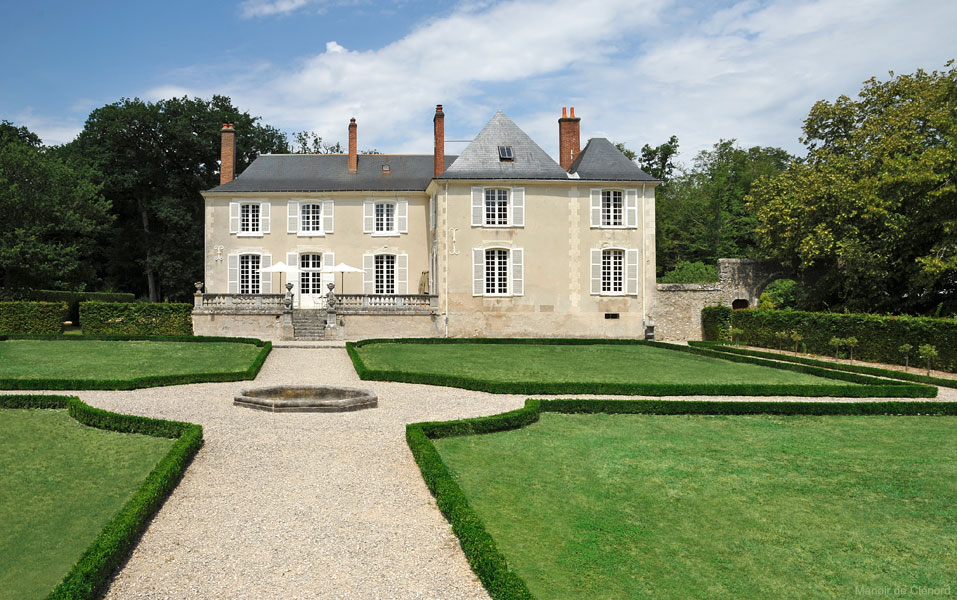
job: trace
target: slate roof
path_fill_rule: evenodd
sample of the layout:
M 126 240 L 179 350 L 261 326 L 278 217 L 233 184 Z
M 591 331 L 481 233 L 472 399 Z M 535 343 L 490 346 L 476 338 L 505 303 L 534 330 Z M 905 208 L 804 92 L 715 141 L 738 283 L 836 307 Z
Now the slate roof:
M 583 180 L 632 181 L 658 181 L 652 176 L 646 173 L 630 160 L 606 138 L 591 138 L 568 170 Z
M 438 180 L 457 179 L 554 179 L 568 180 L 568 174 L 523 131 L 503 113 L 499 110 L 477 136 L 467 146 L 452 165 L 446 167 L 446 171 L 439 176 Z M 500 160 L 498 146 L 512 146 L 514 160 Z
M 348 174 L 348 155 L 289 154 L 260 156 L 233 181 L 213 188 L 209 192 L 318 192 L 341 191 L 424 191 L 432 180 L 434 171 L 433 155 L 359 155 L 357 174 Z M 445 158 L 446 167 L 456 161 L 456 156 L 448 154 Z M 384 174 L 381 167 L 385 164 L 390 165 L 390 172 Z

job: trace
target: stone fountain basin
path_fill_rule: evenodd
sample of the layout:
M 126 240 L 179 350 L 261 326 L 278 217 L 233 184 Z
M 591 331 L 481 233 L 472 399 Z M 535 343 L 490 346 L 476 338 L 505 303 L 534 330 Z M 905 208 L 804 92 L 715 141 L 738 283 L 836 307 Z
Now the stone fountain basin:
M 371 391 L 357 388 L 328 386 L 274 386 L 244 390 L 239 395 L 234 397 L 234 405 L 260 410 L 275 412 L 339 412 L 360 410 L 377 407 L 377 396 Z

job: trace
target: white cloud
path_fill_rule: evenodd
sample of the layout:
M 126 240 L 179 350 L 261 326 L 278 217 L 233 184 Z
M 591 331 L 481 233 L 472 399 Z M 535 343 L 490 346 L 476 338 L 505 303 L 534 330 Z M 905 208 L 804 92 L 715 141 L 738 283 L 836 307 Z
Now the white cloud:
M 44 116 L 35 114 L 32 108 L 28 107 L 13 118 L 12 122 L 18 126 L 25 126 L 31 131 L 39 136 L 45 145 L 58 145 L 67 143 L 73 140 L 82 129 L 83 122 L 69 116 L 55 117 Z
M 246 18 L 269 16 L 280 14 L 287 14 L 297 10 L 309 4 L 309 0 L 246 0 L 241 4 L 242 16 Z

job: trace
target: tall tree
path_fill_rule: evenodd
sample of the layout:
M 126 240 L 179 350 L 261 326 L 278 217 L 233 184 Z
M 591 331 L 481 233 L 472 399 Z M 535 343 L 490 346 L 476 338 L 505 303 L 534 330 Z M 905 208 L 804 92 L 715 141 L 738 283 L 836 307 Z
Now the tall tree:
M 87 259 L 93 251 L 96 235 L 110 224 L 109 204 L 100 194 L 99 186 L 91 182 L 89 171 L 68 166 L 42 146 L 40 138 L 25 128 L 3 121 L 0 125 L 0 218 L 0 280 L 4 288 L 81 289 L 96 280 Z
M 677 136 L 672 135 L 669 140 L 658 146 L 653 147 L 647 144 L 642 147 L 640 157 L 637 157 L 639 166 L 648 173 L 658 179 L 665 182 L 669 181 L 676 167 L 674 160 L 677 156 L 679 144 Z M 635 160 L 636 157 L 630 155 L 631 160 Z
M 283 133 L 234 107 L 229 97 L 215 96 L 210 100 L 182 97 L 150 103 L 137 99 L 125 99 L 94 110 L 76 140 L 61 149 L 62 154 L 75 163 L 88 165 L 97 172 L 103 185 L 103 195 L 112 203 L 117 222 L 105 241 L 99 263 L 104 275 L 116 288 L 146 295 L 152 300 L 189 298 L 193 281 L 202 279 L 204 211 L 200 191 L 217 186 L 219 178 L 220 132 L 222 124 L 228 122 L 236 125 L 236 168 L 240 172 L 262 152 L 288 153 L 287 141 Z
M 809 288 L 812 307 L 845 308 L 856 311 L 929 312 L 941 303 L 957 304 L 957 70 L 951 60 L 946 70 L 893 76 L 887 81 L 868 79 L 855 100 L 842 95 L 835 102 L 820 101 L 813 106 L 804 124 L 802 141 L 809 151 L 806 162 L 792 164 L 782 175 L 763 178 L 754 188 L 749 201 L 759 221 L 758 231 L 764 251 L 800 270 Z

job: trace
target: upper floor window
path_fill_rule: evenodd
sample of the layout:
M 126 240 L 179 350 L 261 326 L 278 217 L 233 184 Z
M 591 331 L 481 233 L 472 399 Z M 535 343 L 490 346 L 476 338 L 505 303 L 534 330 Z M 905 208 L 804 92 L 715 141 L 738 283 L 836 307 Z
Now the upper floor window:
M 296 234 L 300 236 L 323 236 L 333 233 L 334 221 L 334 203 L 332 199 L 312 200 L 297 200 L 288 200 L 287 207 L 287 232 Z
M 378 236 L 397 236 L 408 231 L 408 200 L 404 199 L 386 200 L 371 199 L 365 201 L 363 216 L 363 232 Z
M 594 228 L 638 228 L 638 189 L 604 189 L 596 188 L 591 190 L 590 197 L 590 226 Z
M 241 211 L 240 222 L 240 233 L 259 233 L 261 229 L 260 226 L 260 204 L 240 204 Z
M 471 191 L 471 225 L 477 227 L 524 227 L 525 187 L 488 187 L 473 187 Z
M 306 233 L 315 233 L 322 232 L 322 204 L 307 204 L 300 205 L 300 231 Z
M 509 224 L 508 214 L 509 210 L 508 194 L 509 190 L 505 189 L 493 189 L 485 189 L 485 214 L 484 225 L 491 226 L 503 226 Z
M 229 206 L 229 223 L 230 233 L 242 236 L 260 236 L 269 232 L 270 226 L 270 204 L 266 202 L 231 202 Z
M 607 227 L 621 227 L 624 223 L 624 216 L 623 195 L 621 190 L 602 190 L 601 201 L 601 225 Z
M 388 202 L 377 202 L 375 205 L 375 212 L 374 233 L 386 234 L 391 233 L 396 233 L 395 212 L 395 204 Z

